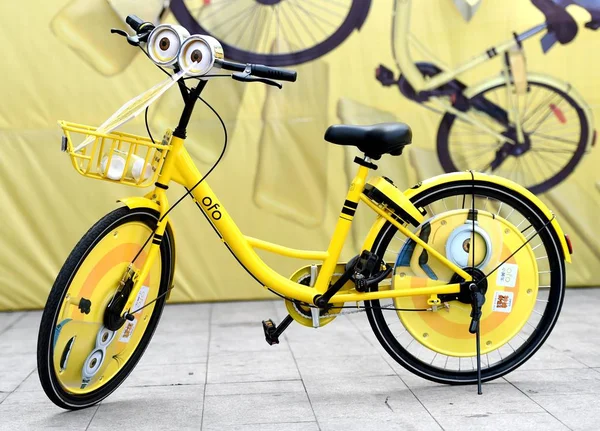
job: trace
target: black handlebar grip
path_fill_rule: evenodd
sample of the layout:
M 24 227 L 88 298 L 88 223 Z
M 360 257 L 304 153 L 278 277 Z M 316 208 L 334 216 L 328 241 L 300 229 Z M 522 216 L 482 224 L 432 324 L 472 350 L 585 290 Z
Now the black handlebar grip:
M 297 77 L 297 72 L 292 70 L 274 68 L 262 65 L 251 65 L 251 73 L 253 76 L 276 80 L 283 81 L 295 82 Z
M 128 25 L 135 31 L 138 32 L 141 26 L 144 22 L 144 21 L 135 15 L 128 15 L 125 20 Z

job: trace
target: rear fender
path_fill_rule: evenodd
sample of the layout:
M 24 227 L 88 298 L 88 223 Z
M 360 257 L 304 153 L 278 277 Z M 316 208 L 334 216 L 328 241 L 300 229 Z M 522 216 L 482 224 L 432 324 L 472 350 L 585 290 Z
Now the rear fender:
M 476 181 L 498 185 L 513 191 L 515 195 L 519 195 L 533 204 L 543 213 L 547 220 L 551 220 L 549 227 L 555 234 L 561 245 L 563 257 L 566 262 L 571 262 L 571 256 L 564 233 L 553 213 L 544 203 L 527 189 L 502 177 L 473 172 L 473 176 Z M 421 182 L 404 192 L 405 196 L 412 200 L 418 194 L 428 189 L 443 185 L 448 185 L 455 182 L 463 182 L 472 180 L 470 171 L 458 172 L 440 175 Z M 371 250 L 371 249 L 378 234 L 387 221 L 382 217 L 378 217 L 374 223 L 365 240 L 363 246 L 363 250 Z

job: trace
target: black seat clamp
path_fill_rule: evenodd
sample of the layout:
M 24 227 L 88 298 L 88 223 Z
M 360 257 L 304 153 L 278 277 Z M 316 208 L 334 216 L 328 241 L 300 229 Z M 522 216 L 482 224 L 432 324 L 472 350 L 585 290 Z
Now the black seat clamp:
M 366 167 L 370 169 L 377 170 L 378 168 L 378 166 L 363 159 L 357 156 L 354 158 L 354 162 L 358 164 Z

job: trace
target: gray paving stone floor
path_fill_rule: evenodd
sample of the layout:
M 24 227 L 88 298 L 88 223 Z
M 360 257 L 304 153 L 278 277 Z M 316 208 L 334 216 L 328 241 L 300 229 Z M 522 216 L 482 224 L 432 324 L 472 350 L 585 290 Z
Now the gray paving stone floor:
M 429 382 L 411 374 L 392 360 L 378 344 L 363 313 L 342 316 L 318 331 L 292 323 L 278 346 L 268 346 L 263 339 L 261 321 L 266 318 L 281 319 L 286 312 L 281 301 L 236 302 L 204 304 L 168 305 L 152 343 L 136 369 L 119 389 L 99 405 L 82 411 L 66 412 L 50 403 L 41 389 L 36 368 L 36 339 L 41 312 L 0 313 L 0 430 L 31 430 L 53 428 L 69 430 L 182 429 L 265 431 L 364 430 L 600 430 L 600 307 L 600 289 L 569 289 L 559 323 L 542 349 L 525 365 L 505 377 L 484 385 L 484 395 L 478 396 L 474 386 L 450 387 Z

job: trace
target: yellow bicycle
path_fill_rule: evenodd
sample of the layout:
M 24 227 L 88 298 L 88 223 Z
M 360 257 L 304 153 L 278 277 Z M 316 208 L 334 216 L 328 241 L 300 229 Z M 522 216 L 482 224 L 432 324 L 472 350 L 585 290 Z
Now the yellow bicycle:
M 38 371 L 44 391 L 55 404 L 66 409 L 80 409 L 97 403 L 114 391 L 135 367 L 152 337 L 173 284 L 175 265 L 175 240 L 166 191 L 173 183 L 182 184 L 225 245 L 251 276 L 263 286 L 284 299 L 289 314 L 278 326 L 271 320 L 262 321 L 266 342 L 276 345 L 283 331 L 294 321 L 309 327 L 323 327 L 344 312 L 365 311 L 372 329 L 387 352 L 404 367 L 423 378 L 446 384 L 475 384 L 495 379 L 519 367 L 537 351 L 547 338 L 557 320 L 563 300 L 565 284 L 565 261 L 570 262 L 571 246 L 552 212 L 528 190 L 504 178 L 469 171 L 436 176 L 402 192 L 386 177 L 368 178 L 369 171 L 377 169 L 375 162 L 384 155 L 399 156 L 412 139 L 410 127 L 400 123 L 359 126 L 335 125 L 326 130 L 325 139 L 333 144 L 355 146 L 365 155 L 355 158 L 357 172 L 344 201 L 329 245 L 326 251 L 308 251 L 289 248 L 244 235 L 196 167 L 184 145 L 189 119 L 207 81 L 224 73 L 239 81 L 281 86 L 277 81 L 296 81 L 295 72 L 260 65 L 240 64 L 225 60 L 219 43 L 210 36 L 189 35 L 179 27 L 165 24 L 156 27 L 131 15 L 127 20 L 137 34 L 114 31 L 127 37 L 130 44 L 142 47 L 154 63 L 175 69 L 168 79 L 124 106 L 107 122 L 96 128 L 63 122 L 63 149 L 69 153 L 74 167 L 84 176 L 139 187 L 154 186 L 145 196 L 120 199 L 124 206 L 104 216 L 86 233 L 68 257 L 51 290 L 41 320 L 38 343 Z M 119 125 L 146 108 L 168 88 L 176 84 L 185 102 L 178 126 L 160 140 L 113 131 Z M 338 260 L 360 203 L 375 212 L 376 219 L 357 256 L 346 263 Z M 310 261 L 288 278 L 276 272 L 258 257 L 256 249 Z M 197 78 L 196 86 L 188 89 L 186 81 Z

